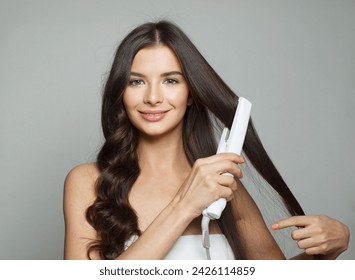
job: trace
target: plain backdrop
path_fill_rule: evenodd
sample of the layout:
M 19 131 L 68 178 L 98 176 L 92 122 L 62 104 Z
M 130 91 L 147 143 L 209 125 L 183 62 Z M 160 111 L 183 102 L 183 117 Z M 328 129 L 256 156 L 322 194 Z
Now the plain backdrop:
M 103 139 L 100 124 L 101 91 L 117 45 L 132 28 L 146 21 L 168 19 L 178 24 L 189 36 L 212 66 L 235 92 L 253 101 L 252 116 L 263 143 L 284 178 L 308 214 L 326 214 L 344 222 L 355 233 L 354 143 L 355 133 L 355 1 L 304 0 L 216 1 L 209 0 L 111 1 L 78 0 L 74 1 L 22 1 L 0 0 L 0 259 L 63 259 L 64 224 L 62 211 L 63 183 L 66 175 L 75 165 L 94 160 Z M 351 240 L 349 249 L 339 258 L 355 260 L 355 246 Z

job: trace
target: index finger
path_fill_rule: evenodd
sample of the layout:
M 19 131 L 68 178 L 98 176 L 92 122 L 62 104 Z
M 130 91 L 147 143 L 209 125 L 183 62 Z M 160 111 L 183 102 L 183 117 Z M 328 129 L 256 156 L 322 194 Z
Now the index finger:
M 271 228 L 274 230 L 284 229 L 285 228 L 294 226 L 299 227 L 304 227 L 310 224 L 310 221 L 311 217 L 309 216 L 293 216 L 288 218 L 280 220 L 271 225 Z
M 244 157 L 238 154 L 231 152 L 224 152 L 214 155 L 213 157 L 217 159 L 226 159 L 234 161 L 236 163 L 244 163 L 245 161 Z
M 244 157 L 235 153 L 227 152 L 229 153 L 221 153 L 210 156 L 209 157 L 201 158 L 196 161 L 198 165 L 199 164 L 209 164 L 224 160 L 229 160 L 237 164 L 240 163 L 244 163 L 245 161 Z

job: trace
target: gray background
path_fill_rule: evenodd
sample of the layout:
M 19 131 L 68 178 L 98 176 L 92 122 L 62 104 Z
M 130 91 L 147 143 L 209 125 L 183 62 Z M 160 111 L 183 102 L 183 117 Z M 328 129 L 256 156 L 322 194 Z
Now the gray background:
M 308 214 L 324 213 L 343 221 L 355 232 L 354 148 L 355 64 L 355 1 L 305 1 L 225 1 L 148 1 L 144 0 L 126 1 L 2 1 L 0 3 L 0 186 L 0 259 L 63 259 L 64 226 L 62 212 L 62 200 L 63 182 L 68 171 L 77 164 L 94 160 L 102 140 L 100 125 L 100 96 L 105 74 L 109 69 L 115 48 L 124 35 L 135 26 L 148 20 L 166 18 L 174 21 L 183 28 L 214 68 L 233 89 L 253 102 L 253 117 L 259 133 L 271 157 Z M 340 259 L 355 259 L 354 241 Z

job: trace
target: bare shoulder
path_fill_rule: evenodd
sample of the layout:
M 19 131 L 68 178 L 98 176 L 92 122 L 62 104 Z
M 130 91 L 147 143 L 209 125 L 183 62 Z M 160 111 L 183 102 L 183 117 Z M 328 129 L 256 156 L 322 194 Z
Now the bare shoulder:
M 95 163 L 86 163 L 73 167 L 68 174 L 65 179 L 64 188 L 64 196 L 66 200 L 71 199 L 75 197 L 79 198 L 85 204 L 90 204 L 94 201 L 95 197 L 95 188 L 96 182 L 100 174 L 100 173 Z
M 100 173 L 97 168 L 95 163 L 88 163 L 79 165 L 71 169 L 65 179 L 64 188 L 64 210 L 65 232 L 65 240 L 64 259 L 87 259 L 87 247 L 89 244 L 89 240 L 95 240 L 97 236 L 96 232 L 88 222 L 85 216 L 88 207 L 94 203 L 96 197 L 95 186 Z
M 71 169 L 67 176 L 66 180 L 70 180 L 75 179 L 75 180 L 80 179 L 86 180 L 91 179 L 97 179 L 100 174 L 95 162 L 94 164 L 93 162 L 91 163 L 86 163 L 78 165 Z
M 96 181 L 99 177 L 100 173 L 95 163 L 86 163 L 74 167 L 70 171 L 66 177 L 65 182 L 65 186 L 70 186 L 74 185 L 79 188 L 89 188 L 95 185 Z

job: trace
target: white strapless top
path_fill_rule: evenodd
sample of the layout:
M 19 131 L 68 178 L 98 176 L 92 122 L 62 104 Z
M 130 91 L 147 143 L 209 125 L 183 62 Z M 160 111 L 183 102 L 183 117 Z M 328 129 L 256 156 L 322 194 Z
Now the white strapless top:
M 181 235 L 177 240 L 173 246 L 164 259 L 167 260 L 206 260 L 206 253 L 205 249 L 202 245 L 202 235 Z M 223 234 L 210 234 L 210 254 L 212 260 L 235 260 L 234 255 L 230 246 L 226 238 Z M 130 246 L 137 238 L 136 235 L 126 242 L 126 248 Z

